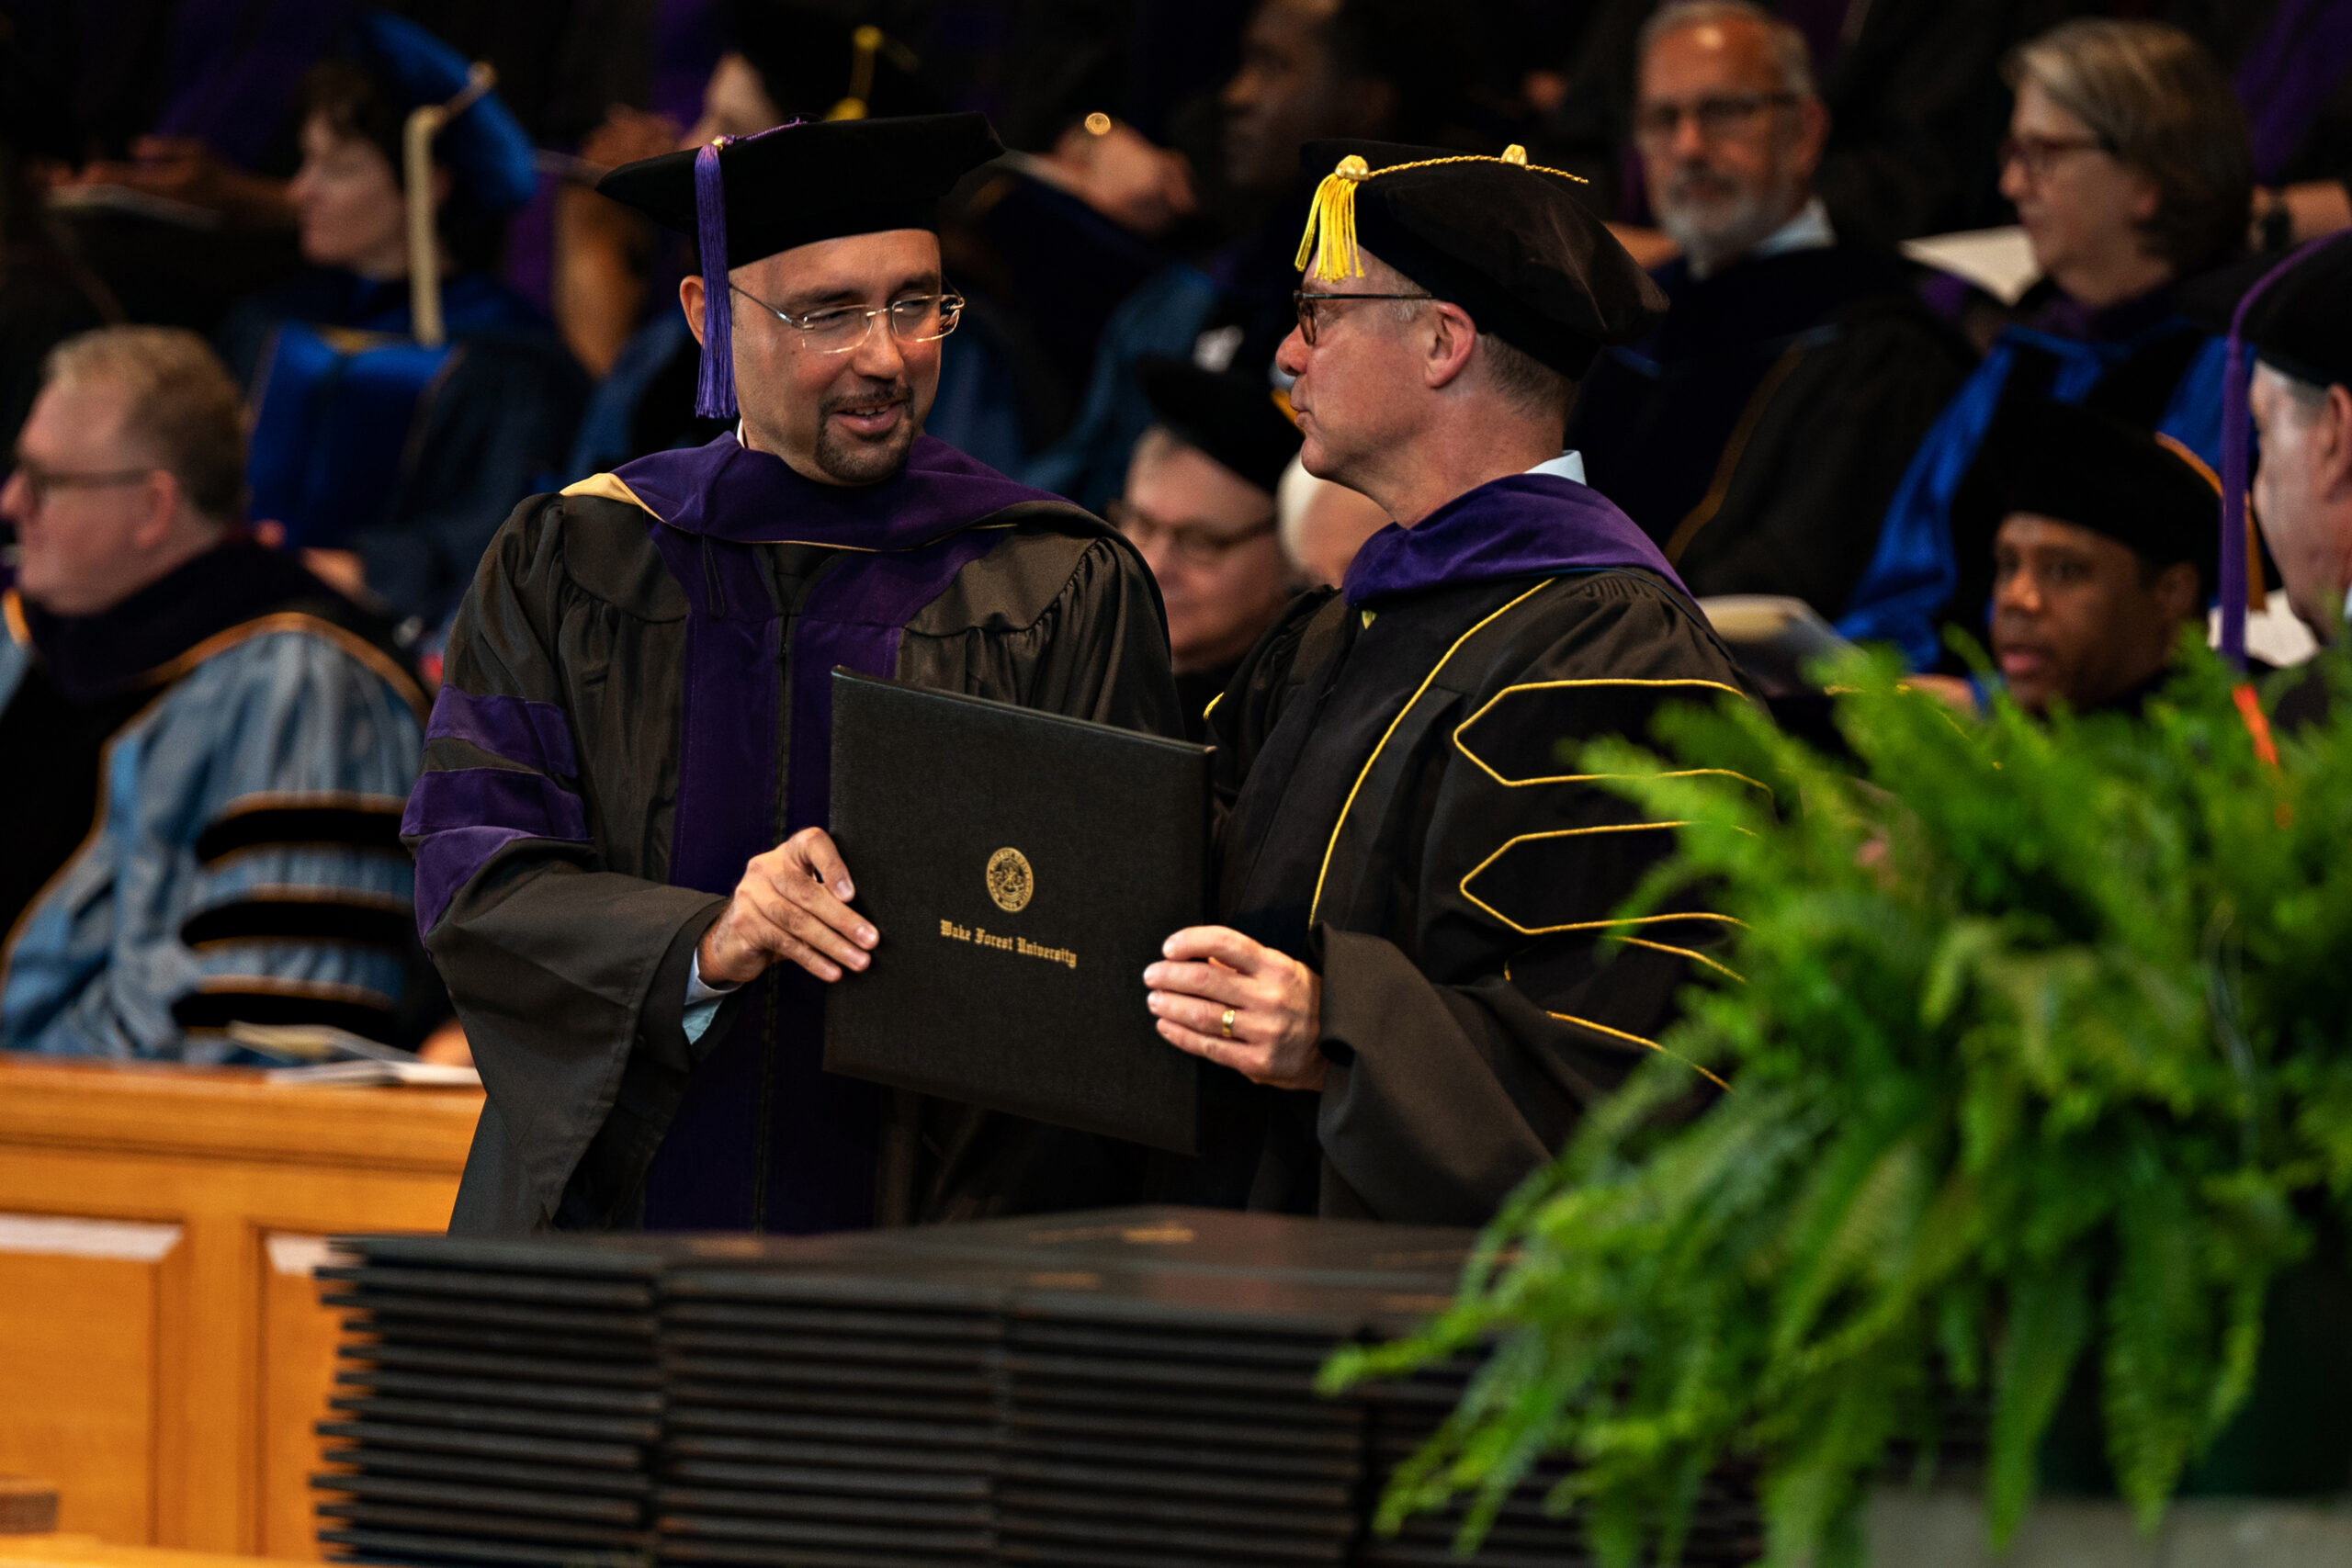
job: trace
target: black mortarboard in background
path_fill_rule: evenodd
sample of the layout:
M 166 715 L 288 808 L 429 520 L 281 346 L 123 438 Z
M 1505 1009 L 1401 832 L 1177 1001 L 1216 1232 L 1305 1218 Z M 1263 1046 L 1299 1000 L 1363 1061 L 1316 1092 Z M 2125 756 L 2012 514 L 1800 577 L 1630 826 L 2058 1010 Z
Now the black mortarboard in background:
M 1232 472 L 1271 494 L 1301 444 L 1301 434 L 1264 381 L 1231 373 L 1209 371 L 1182 358 L 1148 355 L 1137 361 L 1137 375 L 1156 422 Z
M 1997 520 L 2024 512 L 2093 530 L 2130 547 L 2159 568 L 2185 560 L 2197 567 L 2204 592 L 2211 592 L 2220 526 L 2220 488 L 2210 468 L 2177 444 L 2089 409 L 2038 398 L 2005 398 L 1975 460 Z
M 2352 384 L 2352 235 L 2319 245 L 2285 266 L 2275 254 L 2259 256 L 2210 273 L 2183 288 L 2178 298 L 2182 312 L 2218 334 L 2229 333 L 2236 307 L 2267 276 L 2269 281 L 2247 305 L 2240 334 L 2261 361 L 2295 378 L 2320 385 Z
M 599 193 L 648 214 L 663 226 L 695 237 L 706 288 L 702 368 L 695 411 L 707 418 L 735 414 L 727 271 L 800 245 L 857 234 L 905 229 L 937 230 L 939 202 L 965 174 L 1003 151 L 984 115 L 961 114 L 800 123 L 622 165 L 598 181 Z
M 1436 296 L 1466 310 L 1482 332 L 1489 332 L 1571 378 L 1581 379 L 1600 347 L 1641 338 L 1662 318 L 1668 304 L 1656 285 L 1571 190 L 1577 176 L 1527 164 L 1524 150 L 1513 145 L 1500 157 L 1468 157 L 1451 150 L 1360 141 L 1319 141 L 1302 149 L 1302 166 L 1324 174 L 1296 264 L 1320 282 L 1353 275 L 1356 243 Z
M 853 0 L 737 0 L 730 9 L 736 50 L 758 74 L 768 97 L 785 119 L 837 119 L 928 113 L 939 101 L 921 78 L 921 61 L 903 45 L 864 18 L 877 7 Z
M 2340 384 L 2352 388 L 2352 238 L 2346 238 L 2314 251 L 2272 284 L 2250 308 L 2244 324 L 2244 339 L 2254 345 L 2258 358 L 2290 377 L 2322 386 Z
M 2216 647 L 2225 660 L 2243 671 L 2245 661 L 2245 615 L 2262 601 L 2258 547 L 2245 513 L 2253 469 L 2246 347 L 2287 375 L 2321 384 L 2352 383 L 2352 315 L 2347 315 L 2346 289 L 2352 287 L 2352 234 L 2339 233 L 2307 242 L 2284 257 L 2267 254 L 2216 270 L 2185 286 L 2175 295 L 2177 310 L 2225 337 L 2222 394 L 2220 481 L 2223 497 L 2218 575 L 2221 620 Z

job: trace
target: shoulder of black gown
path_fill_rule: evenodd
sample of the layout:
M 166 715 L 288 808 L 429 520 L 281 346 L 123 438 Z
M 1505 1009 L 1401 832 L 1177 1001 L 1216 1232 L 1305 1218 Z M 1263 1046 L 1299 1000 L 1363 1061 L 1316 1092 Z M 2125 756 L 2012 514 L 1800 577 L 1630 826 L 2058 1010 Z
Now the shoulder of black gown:
M 1522 780 L 1558 775 L 1561 741 L 1615 733 L 1647 745 L 1653 715 L 1663 705 L 1753 696 L 1735 660 L 1688 599 L 1646 572 L 1626 569 L 1552 580 L 1503 611 L 1463 652 L 1476 654 L 1448 670 L 1449 683 L 1465 695 L 1465 716 L 1455 735 L 1455 748 L 1479 769 L 1501 780 Z
M 1221 775 L 1228 763 L 1242 771 L 1279 718 L 1291 694 L 1343 645 L 1351 612 L 1337 588 L 1311 589 L 1295 596 L 1247 653 L 1206 713 L 1208 742 L 1219 748 Z
M 685 594 L 664 565 L 650 538 L 650 517 L 639 506 L 591 494 L 540 494 L 521 502 L 500 529 L 485 557 L 480 572 L 503 576 L 511 591 L 529 594 L 535 590 L 576 592 L 643 621 L 681 621 L 688 611 Z
M 1430 599 L 1464 594 L 1458 605 L 1430 606 L 1442 633 L 1480 604 L 1499 600 L 1499 605 L 1464 647 L 1471 670 L 1507 670 L 1517 660 L 1534 658 L 1595 667 L 1630 679 L 1665 677 L 1702 670 L 1735 670 L 1736 664 L 1690 598 L 1656 574 L 1639 568 L 1626 567 L 1508 583 L 1479 584 L 1473 591 L 1440 590 Z M 1384 616 L 1411 604 L 1384 605 Z
M 960 572 L 942 595 L 920 611 L 907 629 L 923 637 L 949 636 L 967 630 L 1016 631 L 1037 624 L 1081 577 L 1149 584 L 1153 604 L 1158 604 L 1157 587 L 1139 554 L 1110 525 L 1075 505 L 1054 499 L 1018 503 L 978 520 L 973 528 L 1001 535 L 1001 539 Z

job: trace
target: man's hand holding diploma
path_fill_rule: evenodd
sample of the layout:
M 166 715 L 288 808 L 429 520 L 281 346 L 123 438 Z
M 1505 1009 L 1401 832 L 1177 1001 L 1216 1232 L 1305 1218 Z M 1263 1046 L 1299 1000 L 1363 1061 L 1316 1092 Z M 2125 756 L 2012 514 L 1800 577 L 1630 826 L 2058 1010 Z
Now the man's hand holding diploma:
M 1228 928 L 1209 926 L 1181 929 L 1163 943 L 1163 961 L 1148 965 L 1143 976 L 1159 1034 L 1176 1047 L 1236 1070 L 1253 1081 L 1277 1088 L 1320 1091 L 1329 1063 L 1320 1048 L 1320 979 L 1314 970 Z
M 754 979 L 773 963 L 789 960 L 827 983 L 839 980 L 845 970 L 864 971 L 879 939 L 875 927 L 848 906 L 855 888 L 832 840 L 823 829 L 812 827 L 798 832 L 778 847 L 750 861 L 724 912 L 704 935 L 697 953 L 699 974 L 707 985 L 727 987 Z

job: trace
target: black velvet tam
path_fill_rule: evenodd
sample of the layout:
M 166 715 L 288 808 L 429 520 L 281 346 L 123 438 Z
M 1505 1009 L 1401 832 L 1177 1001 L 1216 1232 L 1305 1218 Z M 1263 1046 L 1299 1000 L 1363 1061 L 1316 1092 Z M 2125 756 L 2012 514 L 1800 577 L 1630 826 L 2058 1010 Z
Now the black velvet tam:
M 977 112 L 906 118 L 812 122 L 786 126 L 729 142 L 718 152 L 725 194 L 727 267 L 734 268 L 803 244 L 856 234 L 902 229 L 937 230 L 937 204 L 966 173 L 1003 152 L 986 118 Z M 664 227 L 691 235 L 698 233 L 695 149 L 625 164 L 605 175 L 596 187 L 601 194 L 646 213 Z
M 1634 341 L 1651 330 L 1668 309 L 1664 294 L 1577 196 L 1575 181 L 1562 174 L 1499 158 L 1467 158 L 1449 149 L 1337 139 L 1308 143 L 1301 153 L 1305 168 L 1328 178 L 1352 154 L 1372 171 L 1354 182 L 1354 227 L 1361 247 L 1441 299 L 1464 308 L 1482 332 L 1490 332 L 1571 378 L 1581 378 L 1600 346 Z M 1327 288 L 1310 271 L 1306 288 Z
M 2244 333 L 2262 361 L 2296 378 L 2324 386 L 2337 384 L 2352 387 L 2352 233 L 2314 251 L 2272 285 L 2249 310 Z
M 1137 374 L 1156 422 L 1242 479 L 1272 494 L 1283 470 L 1301 446 L 1301 434 L 1265 383 L 1241 375 L 1207 371 L 1184 359 L 1148 355 L 1137 361 Z
M 2218 268 L 2183 285 L 2176 299 L 2181 313 L 2218 335 L 2230 332 L 2237 308 L 2250 291 L 2270 278 L 2245 315 L 2242 337 L 2258 358 L 2290 377 L 2319 385 L 2342 384 L 2352 388 L 2352 232 L 2338 235 L 2290 264 L 2275 254 L 2249 257 Z
M 2091 529 L 2129 546 L 2159 568 L 2185 560 L 2197 566 L 2209 590 L 2219 547 L 2220 495 L 2218 482 L 2202 464 L 2153 434 L 2093 411 L 2036 398 L 2005 401 L 1975 461 L 1988 479 L 2000 517 L 2024 512 Z

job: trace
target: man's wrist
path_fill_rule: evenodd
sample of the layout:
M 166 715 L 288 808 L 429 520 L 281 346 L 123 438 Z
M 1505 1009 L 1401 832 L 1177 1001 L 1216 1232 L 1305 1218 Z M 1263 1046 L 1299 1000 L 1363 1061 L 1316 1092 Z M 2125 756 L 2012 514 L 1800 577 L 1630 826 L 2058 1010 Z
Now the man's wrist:
M 699 945 L 691 962 L 686 998 L 688 1007 L 718 1000 L 739 988 L 743 982 L 726 980 L 706 980 L 703 971 L 702 955 Z

